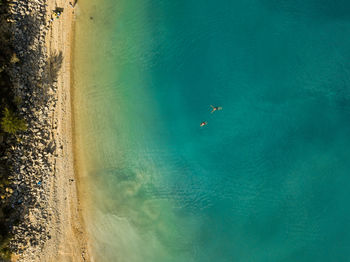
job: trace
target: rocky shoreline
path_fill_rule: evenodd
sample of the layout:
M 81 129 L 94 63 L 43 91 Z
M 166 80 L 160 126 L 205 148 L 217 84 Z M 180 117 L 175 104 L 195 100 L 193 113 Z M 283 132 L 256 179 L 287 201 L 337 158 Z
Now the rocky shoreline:
M 13 34 L 13 45 L 18 59 L 9 72 L 14 85 L 14 95 L 21 116 L 26 122 L 29 129 L 4 142 L 9 144 L 7 151 L 2 158 L 11 169 L 9 177 L 10 184 L 5 188 L 5 192 L 1 197 L 1 202 L 10 201 L 11 208 L 15 210 L 13 218 L 9 219 L 8 224 L 13 235 L 8 246 L 19 261 L 40 261 L 40 254 L 46 243 L 51 237 L 51 228 L 52 218 L 58 215 L 50 206 L 49 200 L 53 195 L 52 189 L 56 179 L 56 158 L 62 148 L 56 142 L 54 130 L 57 129 L 57 122 L 54 115 L 57 99 L 57 75 L 62 63 L 62 54 L 58 53 L 49 57 L 46 48 L 46 41 L 50 26 L 50 14 L 46 14 L 48 9 L 46 0 L 20 0 L 9 3 L 11 16 L 8 20 L 11 24 Z

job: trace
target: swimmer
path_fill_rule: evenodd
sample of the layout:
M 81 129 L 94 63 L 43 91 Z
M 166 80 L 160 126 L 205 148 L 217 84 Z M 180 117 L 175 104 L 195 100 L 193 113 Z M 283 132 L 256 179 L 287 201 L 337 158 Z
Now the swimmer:
M 222 107 L 215 107 L 212 105 L 210 105 L 212 108 L 211 114 L 212 113 L 216 111 L 222 110 Z
M 206 124 L 207 126 L 207 121 L 205 121 L 201 123 L 200 126 L 201 127 L 205 126 Z

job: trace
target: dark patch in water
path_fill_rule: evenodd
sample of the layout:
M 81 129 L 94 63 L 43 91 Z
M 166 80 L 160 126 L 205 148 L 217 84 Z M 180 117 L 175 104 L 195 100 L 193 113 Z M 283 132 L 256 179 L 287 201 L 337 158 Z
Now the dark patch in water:
M 326 0 L 300 0 L 290 1 L 268 0 L 260 0 L 270 9 L 274 9 L 280 11 L 289 13 L 297 16 L 326 19 L 336 19 L 334 20 L 343 19 L 350 19 L 350 2 L 347 0 L 332 0 L 334 1 Z

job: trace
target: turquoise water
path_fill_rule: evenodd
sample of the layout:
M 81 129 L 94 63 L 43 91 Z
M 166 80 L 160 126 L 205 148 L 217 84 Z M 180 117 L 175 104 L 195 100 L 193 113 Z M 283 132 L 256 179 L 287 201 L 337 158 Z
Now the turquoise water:
M 350 179 L 349 175 L 350 165 L 350 2 L 343 0 L 302 0 L 288 1 L 266 0 L 210 0 L 201 2 L 193 0 L 100 0 L 96 3 L 78 2 L 75 77 L 76 130 L 82 180 L 92 203 L 88 204 L 91 213 L 86 220 L 96 261 L 141 262 L 259 262 L 350 261 Z M 222 111 L 210 114 L 210 104 L 224 107 Z M 201 121 L 209 121 L 204 128 L 198 127 Z

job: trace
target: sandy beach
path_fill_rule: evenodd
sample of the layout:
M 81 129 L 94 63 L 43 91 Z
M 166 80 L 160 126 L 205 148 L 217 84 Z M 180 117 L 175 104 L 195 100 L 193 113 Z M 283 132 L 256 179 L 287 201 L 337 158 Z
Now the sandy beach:
M 54 114 L 54 120 L 58 126 L 54 134 L 54 138 L 61 149 L 56 160 L 56 173 L 55 180 L 50 190 L 51 196 L 50 207 L 56 214 L 51 222 L 52 238 L 45 245 L 40 261 L 90 261 L 87 249 L 87 239 L 84 230 L 84 225 L 80 210 L 77 183 L 78 179 L 75 177 L 74 168 L 73 141 L 73 126 L 71 98 L 72 68 L 72 54 L 74 26 L 74 9 L 69 3 L 69 1 L 61 0 L 56 1 L 48 0 L 48 14 L 58 7 L 64 9 L 60 18 L 53 21 L 46 42 L 49 56 L 61 52 L 63 56 L 63 63 L 57 79 L 57 102 Z
M 17 55 L 21 61 L 13 70 L 13 78 L 16 79 L 15 92 L 20 102 L 22 116 L 28 124 L 28 130 L 19 136 L 18 145 L 12 148 L 8 155 L 8 159 L 18 172 L 13 174 L 14 193 L 12 197 L 13 207 L 17 206 L 18 214 L 22 217 L 18 225 L 13 226 L 12 232 L 14 236 L 10 244 L 13 254 L 12 261 L 91 261 L 88 253 L 87 240 L 78 195 L 77 178 L 74 171 L 72 103 L 71 99 L 72 67 L 72 55 L 74 24 L 74 14 L 75 8 L 66 0 L 51 0 L 33 1 L 16 1 L 11 5 L 13 16 L 14 36 Z M 63 11 L 58 18 L 54 17 L 53 10 L 59 8 Z

